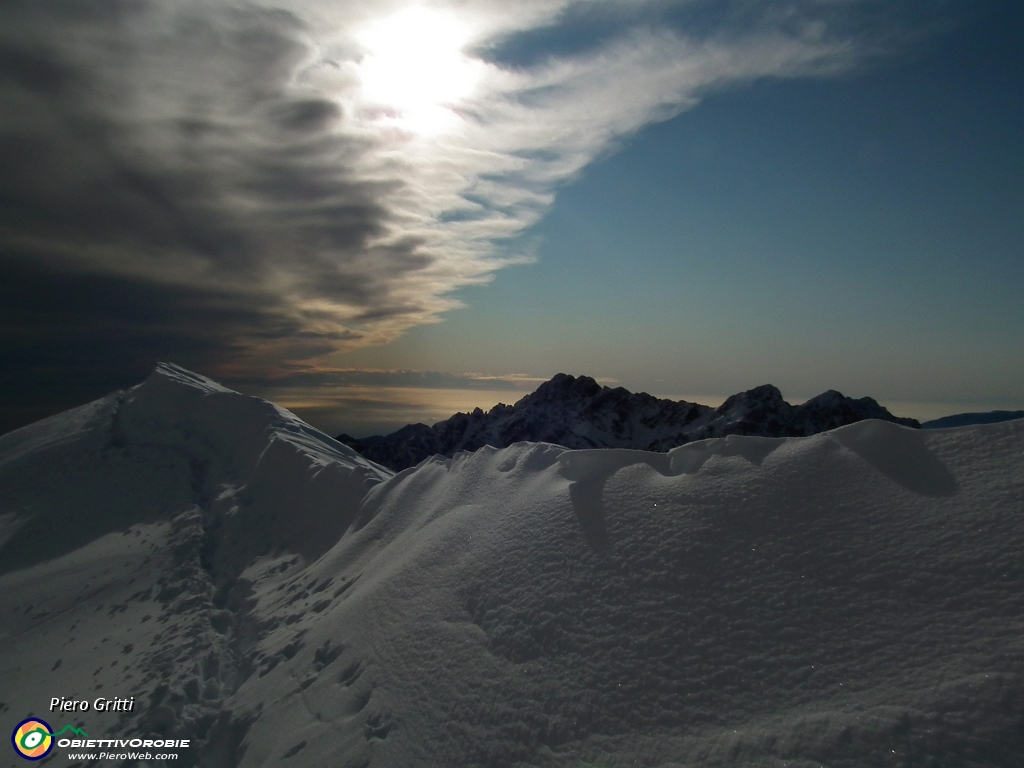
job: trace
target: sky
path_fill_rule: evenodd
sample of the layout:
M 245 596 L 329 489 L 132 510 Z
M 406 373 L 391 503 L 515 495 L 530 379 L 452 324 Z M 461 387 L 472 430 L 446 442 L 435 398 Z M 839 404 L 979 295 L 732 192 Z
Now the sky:
M 0 432 L 140 382 L 159 360 L 171 361 L 290 408 L 322 430 L 362 436 L 519 398 L 558 372 L 593 376 L 605 384 L 713 404 L 738 391 L 771 382 L 793 403 L 833 388 L 853 397 L 872 396 L 899 415 L 930 418 L 964 410 L 1024 409 L 1024 10 L 1018 2 L 871 0 L 610 0 L 606 2 L 443 0 L 437 2 L 154 0 L 12 0 L 0 6 Z

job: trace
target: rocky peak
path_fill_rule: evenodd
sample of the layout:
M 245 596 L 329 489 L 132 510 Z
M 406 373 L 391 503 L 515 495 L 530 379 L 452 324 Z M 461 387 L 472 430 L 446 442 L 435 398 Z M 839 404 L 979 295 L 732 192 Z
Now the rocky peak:
M 783 398 L 780 390 L 773 385 L 764 384 L 729 397 L 715 412 L 721 415 L 727 415 L 731 413 L 736 413 L 738 409 L 748 410 L 752 408 L 759 408 L 777 410 L 789 405 Z
M 565 401 L 572 398 L 587 397 L 594 397 L 602 391 L 603 387 L 596 382 L 593 378 L 585 376 L 576 377 L 563 373 L 559 373 L 539 386 L 536 391 L 524 399 L 536 402 Z

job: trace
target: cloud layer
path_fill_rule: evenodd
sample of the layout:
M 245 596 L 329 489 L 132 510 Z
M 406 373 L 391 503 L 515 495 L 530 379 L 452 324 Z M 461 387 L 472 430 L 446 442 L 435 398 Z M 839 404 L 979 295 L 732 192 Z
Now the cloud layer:
M 134 378 L 155 359 L 169 357 L 220 376 L 260 375 L 311 365 L 336 352 L 390 341 L 412 326 L 437 321 L 461 286 L 488 281 L 503 265 L 530 258 L 513 240 L 543 215 L 558 187 L 628 134 L 691 106 L 708 90 L 763 77 L 822 76 L 850 68 L 866 50 L 844 24 L 856 2 L 675 3 L 454 0 L 414 6 L 399 2 L 253 2 L 125 0 L 9 0 L 0 7 L 0 288 L 0 366 L 10 386 L 68 371 L 107 387 L 111 373 Z

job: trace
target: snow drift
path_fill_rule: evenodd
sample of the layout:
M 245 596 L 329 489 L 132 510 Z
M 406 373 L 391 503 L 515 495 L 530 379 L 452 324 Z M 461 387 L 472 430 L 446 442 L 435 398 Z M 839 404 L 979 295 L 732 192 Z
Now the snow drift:
M 49 697 L 136 696 L 135 712 L 75 715 L 89 733 L 191 738 L 195 745 L 178 763 L 211 766 L 528 766 L 1020 766 L 1024 757 L 1024 421 L 924 432 L 881 421 L 865 421 L 807 438 L 729 437 L 690 443 L 665 454 L 613 449 L 576 451 L 538 442 L 434 458 L 394 476 L 268 403 L 239 395 L 178 368 L 162 365 L 144 385 L 0 438 L 0 500 L 5 542 L 0 550 L 0 709 L 11 727 L 31 713 L 45 716 Z

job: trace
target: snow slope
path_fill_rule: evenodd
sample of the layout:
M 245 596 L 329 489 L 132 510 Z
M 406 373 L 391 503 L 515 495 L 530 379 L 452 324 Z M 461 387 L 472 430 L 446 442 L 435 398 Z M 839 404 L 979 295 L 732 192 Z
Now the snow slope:
M 87 731 L 191 737 L 197 744 L 177 764 L 360 768 L 371 766 L 1022 766 L 1024 754 L 1024 421 L 924 432 L 873 419 L 807 438 L 726 437 L 690 443 L 665 454 L 616 449 L 574 450 L 534 442 L 434 459 L 392 477 L 271 405 L 228 392 L 182 370 L 164 367 L 140 388 L 0 438 L 0 501 L 19 527 L 0 552 L 0 709 L 11 728 L 30 713 L 44 714 L 50 696 L 134 695 L 144 705 L 126 716 L 75 715 Z M 56 545 L 35 531 L 35 521 L 73 531 L 73 541 Z

